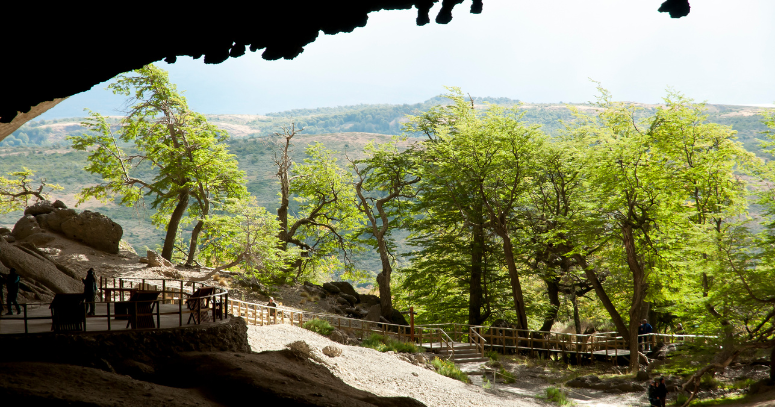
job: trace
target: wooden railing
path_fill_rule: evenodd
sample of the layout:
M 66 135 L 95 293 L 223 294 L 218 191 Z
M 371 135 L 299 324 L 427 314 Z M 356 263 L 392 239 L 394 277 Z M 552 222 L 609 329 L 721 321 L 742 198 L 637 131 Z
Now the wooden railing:
M 229 301 L 228 290 L 216 287 L 213 294 L 195 297 L 193 295 L 197 288 L 197 283 L 191 283 L 190 289 L 186 287 L 187 283 L 181 280 L 161 279 L 112 279 L 100 278 L 98 289 L 98 295 L 102 301 L 84 302 L 83 313 L 83 331 L 86 331 L 89 321 L 106 320 L 107 330 L 113 330 L 113 320 L 120 318 L 134 318 L 134 325 L 137 326 L 137 317 L 155 317 L 155 328 L 142 328 L 146 329 L 160 329 L 161 316 L 178 315 L 178 326 L 183 326 L 184 316 L 203 312 L 212 313 L 213 320 L 227 317 L 224 311 L 228 306 Z M 24 334 L 29 334 L 29 322 L 37 320 L 51 320 L 53 325 L 54 316 L 50 315 L 42 316 L 29 316 L 29 310 L 44 307 L 48 309 L 52 303 L 23 303 L 19 306 L 23 309 L 22 316 L 3 316 L 1 321 L 24 321 Z M 162 297 L 155 300 L 128 301 L 132 292 L 137 290 L 158 291 Z M 87 315 L 87 310 L 90 304 L 105 304 L 106 314 Z M 155 311 L 151 313 L 138 313 L 138 304 L 154 304 Z M 134 307 L 134 313 L 123 312 L 116 313 L 116 303 L 122 303 L 129 307 Z M 160 304 L 178 304 L 178 310 L 162 312 Z M 197 308 L 193 309 L 184 308 L 184 302 L 195 299 Z M 202 310 L 201 299 L 209 299 L 207 308 Z M 194 324 L 200 323 L 200 318 L 194 318 Z M 154 286 L 149 282 L 160 282 Z M 205 285 L 199 283 L 199 288 Z M 0 334 L 5 333 L 0 328 Z M 163 288 L 158 290 L 159 285 Z

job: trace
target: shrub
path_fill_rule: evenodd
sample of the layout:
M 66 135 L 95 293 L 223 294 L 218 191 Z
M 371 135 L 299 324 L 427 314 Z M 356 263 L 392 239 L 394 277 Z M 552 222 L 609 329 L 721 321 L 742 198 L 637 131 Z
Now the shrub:
M 503 379 L 505 383 L 509 384 L 514 382 L 515 384 L 516 380 L 513 374 L 509 371 L 508 371 L 503 367 L 501 367 L 499 373 Z
M 470 383 L 468 376 L 455 366 L 454 362 L 441 360 L 437 357 L 431 361 L 432 366 L 436 369 L 437 373 L 438 373 L 444 376 L 459 380 L 465 383 Z
M 322 335 L 327 336 L 333 332 L 334 328 L 328 321 L 321 319 L 313 319 L 303 323 L 303 328 L 304 328 Z
M 482 387 L 485 389 L 490 389 L 492 388 L 492 384 L 486 376 L 483 377 L 483 382 Z
M 500 355 L 495 351 L 491 351 L 493 350 L 485 352 L 485 356 L 489 358 L 490 360 L 494 361 L 498 361 Z
M 381 352 L 393 351 L 400 353 L 418 353 L 423 352 L 423 349 L 412 343 L 397 341 L 378 334 L 372 334 L 370 337 L 362 341 L 361 346 L 371 348 Z
M 567 398 L 567 394 L 561 389 L 554 387 L 549 387 L 545 389 L 545 394 L 542 396 L 537 396 L 551 402 L 555 403 L 560 406 L 570 406 L 576 404 Z

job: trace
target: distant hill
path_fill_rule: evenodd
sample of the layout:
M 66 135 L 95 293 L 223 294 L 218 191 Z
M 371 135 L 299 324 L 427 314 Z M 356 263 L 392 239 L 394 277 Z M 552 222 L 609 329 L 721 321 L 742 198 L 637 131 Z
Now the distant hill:
M 417 115 L 436 105 L 449 102 L 446 98 L 436 97 L 421 103 L 409 105 L 360 105 L 294 110 L 263 115 L 208 115 L 209 120 L 232 135 L 230 149 L 237 157 L 240 167 L 247 175 L 249 191 L 270 211 L 276 211 L 278 199 L 272 148 L 266 138 L 291 121 L 305 130 L 297 137 L 293 155 L 300 162 L 305 156 L 303 147 L 312 142 L 321 142 L 331 149 L 339 152 L 337 156 L 343 163 L 345 153 L 351 158 L 361 158 L 364 145 L 370 141 L 388 141 L 395 135 L 401 134 L 401 126 L 406 120 L 406 115 Z M 75 203 L 75 195 L 83 186 L 96 184 L 100 179 L 82 170 L 86 163 L 86 153 L 70 150 L 64 137 L 84 132 L 79 125 L 81 118 L 33 121 L 20 128 L 0 144 L 0 174 L 18 170 L 23 166 L 35 171 L 37 176 L 62 186 L 66 189 L 54 195 L 72 207 Z M 149 220 L 152 210 L 148 208 L 126 208 L 115 204 L 90 201 L 78 208 L 97 210 L 111 217 L 124 227 L 126 240 L 139 251 L 159 245 L 163 239 L 162 231 L 154 229 Z M 765 129 L 758 114 L 763 109 L 754 107 L 719 105 L 708 105 L 709 121 L 731 126 L 738 131 L 739 139 L 749 151 L 762 155 L 756 140 Z M 547 133 L 554 134 L 562 128 L 561 121 L 573 120 L 566 104 L 524 104 L 520 105 L 528 122 L 540 124 Z M 518 100 L 503 98 L 475 98 L 475 107 L 484 108 L 487 103 L 509 106 L 520 104 Z M 12 226 L 21 216 L 21 212 L 0 216 L 0 226 Z M 364 259 L 368 268 L 379 269 L 378 259 Z M 586 104 L 573 104 L 576 108 L 591 112 L 596 108 Z M 644 105 L 644 114 L 653 113 L 657 105 Z M 109 121 L 117 124 L 120 117 L 110 117 Z

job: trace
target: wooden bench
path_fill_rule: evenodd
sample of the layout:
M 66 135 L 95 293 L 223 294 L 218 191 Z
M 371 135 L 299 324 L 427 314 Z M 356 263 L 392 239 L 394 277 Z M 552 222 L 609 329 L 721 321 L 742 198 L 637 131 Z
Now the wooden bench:
M 126 301 L 128 318 L 127 328 L 137 329 L 142 328 L 156 328 L 153 314 L 157 306 L 157 301 L 160 291 L 144 291 L 136 290 L 131 296 L 127 303 Z
M 192 320 L 197 324 L 200 324 L 212 320 L 211 309 L 211 301 L 216 313 L 216 317 L 221 316 L 223 311 L 221 308 L 222 304 L 215 301 L 210 297 L 215 293 L 215 287 L 201 287 L 188 297 L 190 298 L 186 300 L 186 306 L 192 312 L 186 324 L 190 324 Z
M 49 307 L 51 311 L 52 319 L 52 330 L 56 332 L 77 332 L 85 330 L 85 315 L 86 311 L 84 307 L 85 298 L 83 294 L 56 294 Z

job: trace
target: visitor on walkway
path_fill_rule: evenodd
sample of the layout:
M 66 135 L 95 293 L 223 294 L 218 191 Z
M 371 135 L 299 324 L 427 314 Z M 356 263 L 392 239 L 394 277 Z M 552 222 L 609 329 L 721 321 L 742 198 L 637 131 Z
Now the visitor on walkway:
M 666 399 L 668 391 L 667 390 L 664 377 L 659 378 L 659 383 L 657 387 L 657 395 L 658 395 L 661 407 L 666 407 Z
M 85 279 L 81 279 L 84 285 L 84 297 L 87 304 L 88 311 L 87 315 L 91 316 L 95 315 L 95 306 L 97 287 L 97 283 L 93 268 L 90 268 Z
M 660 401 L 658 395 L 658 381 L 654 380 L 649 384 L 647 392 L 649 402 L 651 406 L 661 406 Z
M 270 307 L 277 307 L 277 305 L 274 298 L 272 297 L 270 297 L 270 299 L 267 305 Z M 275 316 L 276 312 L 276 310 L 274 309 L 270 309 L 269 312 L 270 316 L 273 317 Z
M 12 304 L 15 305 L 16 311 L 17 309 L 17 314 L 21 314 L 21 310 L 17 300 L 18 293 L 20 281 L 20 276 L 16 272 L 15 268 L 11 268 L 10 273 L 6 279 L 7 293 L 7 305 L 8 311 L 6 315 L 13 315 L 12 308 Z
M 650 343 L 649 341 L 650 337 L 646 335 L 653 333 L 652 332 L 653 329 L 646 319 L 643 319 L 641 324 L 638 329 L 638 340 L 639 344 L 643 343 L 639 347 L 641 350 L 646 351 L 650 350 Z

